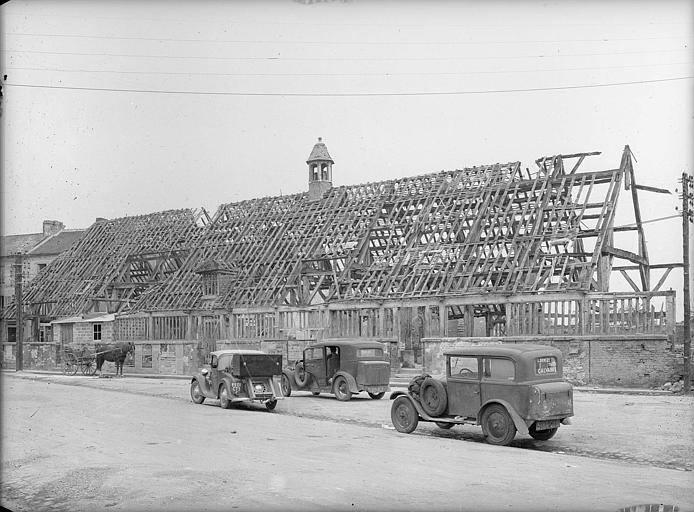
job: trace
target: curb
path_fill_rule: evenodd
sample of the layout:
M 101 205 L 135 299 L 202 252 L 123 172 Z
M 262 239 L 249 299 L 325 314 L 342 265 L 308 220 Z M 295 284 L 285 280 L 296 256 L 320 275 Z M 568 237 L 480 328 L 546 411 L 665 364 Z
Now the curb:
M 683 393 L 675 393 L 666 390 L 652 389 L 624 388 L 594 388 L 573 386 L 574 391 L 580 393 L 603 394 L 631 395 L 654 396 L 683 396 Z M 190 380 L 191 375 L 147 374 L 126 373 L 122 377 L 132 377 L 146 379 Z M 61 371 L 45 370 L 24 370 L 21 372 L 17 372 L 13 369 L 1 369 L 0 374 L 4 373 L 21 376 L 30 374 L 41 375 L 63 375 Z M 407 389 L 408 385 L 400 382 L 390 382 L 389 387 L 393 390 Z

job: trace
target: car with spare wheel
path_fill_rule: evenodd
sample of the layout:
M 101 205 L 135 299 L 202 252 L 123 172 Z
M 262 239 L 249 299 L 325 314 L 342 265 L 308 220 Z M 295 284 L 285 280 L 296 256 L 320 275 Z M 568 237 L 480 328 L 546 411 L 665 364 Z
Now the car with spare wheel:
M 571 424 L 569 419 L 573 414 L 573 386 L 563 379 L 562 354 L 559 349 L 549 346 L 533 344 L 502 344 L 468 347 L 445 352 L 445 377 L 437 378 L 424 374 L 411 379 L 407 391 L 392 392 L 391 420 L 396 430 L 403 433 L 411 433 L 416 429 L 419 421 L 432 422 L 442 429 L 448 429 L 460 424 L 475 424 L 481 426 L 486 442 L 495 445 L 509 445 L 518 433 L 530 435 L 534 440 L 547 441 L 556 434 L 561 424 Z
M 348 339 L 327 339 L 311 345 L 304 349 L 302 358 L 291 367 L 283 369 L 282 380 L 282 392 L 284 396 L 290 396 L 293 390 L 311 391 L 315 395 L 322 393 L 332 393 L 339 401 L 349 401 L 353 395 L 366 391 L 372 399 L 381 399 L 388 390 L 391 368 L 382 343 L 375 341 L 356 338 Z
M 193 375 L 190 384 L 190 395 L 193 402 L 200 405 L 207 399 L 219 399 L 219 405 L 225 409 L 230 409 L 233 405 L 243 403 L 261 403 L 270 411 L 274 410 L 278 400 L 283 398 L 281 394 L 282 355 L 270 354 L 257 350 L 237 350 L 220 350 L 211 352 L 207 363 Z

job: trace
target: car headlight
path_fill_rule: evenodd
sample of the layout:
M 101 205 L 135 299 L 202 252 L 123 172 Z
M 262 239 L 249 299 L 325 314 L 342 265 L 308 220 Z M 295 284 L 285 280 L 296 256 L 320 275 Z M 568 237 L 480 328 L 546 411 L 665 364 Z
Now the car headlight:
M 258 393 L 262 393 L 266 391 L 266 388 L 264 384 L 262 383 L 257 383 L 255 384 L 254 385 L 254 392 Z

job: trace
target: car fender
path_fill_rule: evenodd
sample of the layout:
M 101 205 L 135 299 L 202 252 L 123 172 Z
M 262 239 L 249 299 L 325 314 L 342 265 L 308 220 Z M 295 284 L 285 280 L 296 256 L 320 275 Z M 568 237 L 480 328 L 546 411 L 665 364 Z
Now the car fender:
M 498 399 L 491 399 L 484 403 L 480 409 L 477 418 L 478 424 L 481 419 L 481 414 L 484 409 L 490 404 L 497 403 L 503 406 L 507 411 L 511 417 L 515 425 L 518 432 L 524 435 L 528 434 L 528 426 L 522 418 L 511 405 L 510 403 L 504 400 Z
M 338 371 L 333 375 L 332 380 L 333 385 L 338 376 L 341 376 L 345 378 L 348 384 L 350 392 L 355 394 L 360 392 L 355 379 L 352 375 L 344 371 Z
M 210 398 L 217 398 L 216 391 L 211 390 L 207 380 L 200 374 L 196 374 L 191 380 L 191 384 L 196 381 L 197 381 L 201 391 L 204 396 Z
M 403 391 L 396 391 L 391 394 L 390 399 L 393 400 L 399 396 L 403 396 L 407 398 L 413 405 L 415 409 L 421 418 L 421 419 L 429 421 L 433 421 L 436 419 L 431 417 L 423 410 L 419 401 L 414 398 L 410 393 Z

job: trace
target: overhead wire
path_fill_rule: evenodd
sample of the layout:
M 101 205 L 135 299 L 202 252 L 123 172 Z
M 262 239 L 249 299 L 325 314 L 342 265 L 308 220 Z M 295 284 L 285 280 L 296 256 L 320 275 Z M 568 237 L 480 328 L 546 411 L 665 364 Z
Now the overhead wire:
M 165 42 L 194 42 L 227 44 L 231 43 L 238 44 L 275 44 L 328 45 L 385 45 L 389 46 L 400 45 L 475 45 L 498 44 L 519 44 L 530 43 L 534 44 L 545 43 L 592 42 L 604 43 L 617 41 L 672 40 L 682 38 L 677 36 L 626 38 L 602 38 L 527 40 L 509 40 L 447 41 L 369 41 L 358 40 L 350 41 L 322 40 L 318 41 L 312 40 L 281 40 L 239 39 L 223 40 L 215 39 L 193 39 L 125 36 L 114 36 L 79 34 L 29 33 L 7 32 L 6 35 L 44 37 L 83 38 L 114 40 L 135 40 Z
M 18 67 L 10 66 L 4 69 L 11 70 L 42 71 L 76 73 L 103 73 L 157 75 L 192 76 L 223 76 L 246 77 L 327 77 L 372 76 L 452 76 L 482 74 L 542 73 L 549 72 L 582 71 L 658 67 L 694 64 L 694 62 L 686 62 L 641 64 L 613 66 L 598 66 L 563 68 L 544 68 L 513 70 L 481 70 L 450 72 L 390 72 L 360 73 L 228 73 L 206 72 L 178 72 L 131 70 L 91 69 L 44 68 L 34 67 Z
M 108 53 L 80 52 L 60 52 L 36 50 L 10 50 L 6 49 L 0 50 L 4 53 L 19 53 L 57 55 L 86 56 L 94 56 L 99 57 L 104 56 L 138 58 L 174 59 L 215 60 L 266 61 L 455 61 L 478 60 L 516 59 L 527 58 L 554 58 L 625 55 L 636 54 L 640 55 L 647 54 L 674 53 L 688 51 L 685 47 L 678 49 L 628 51 L 622 52 L 574 53 L 524 55 L 448 57 L 433 56 L 427 57 L 339 57 L 335 56 L 325 57 L 290 57 L 270 56 L 260 57 L 256 56 L 234 57 L 205 56 L 155 55 Z
M 429 96 L 462 95 L 522 92 L 569 90 L 656 83 L 679 81 L 694 78 L 694 76 L 684 76 L 658 79 L 622 82 L 546 87 L 526 88 L 494 89 L 463 91 L 434 91 L 355 93 L 307 93 L 285 92 L 243 92 L 221 91 L 199 91 L 113 88 L 58 86 L 31 84 L 8 83 L 4 85 L 13 87 L 94 91 L 172 94 L 228 96 L 275 96 L 298 97 L 372 97 L 395 96 Z

